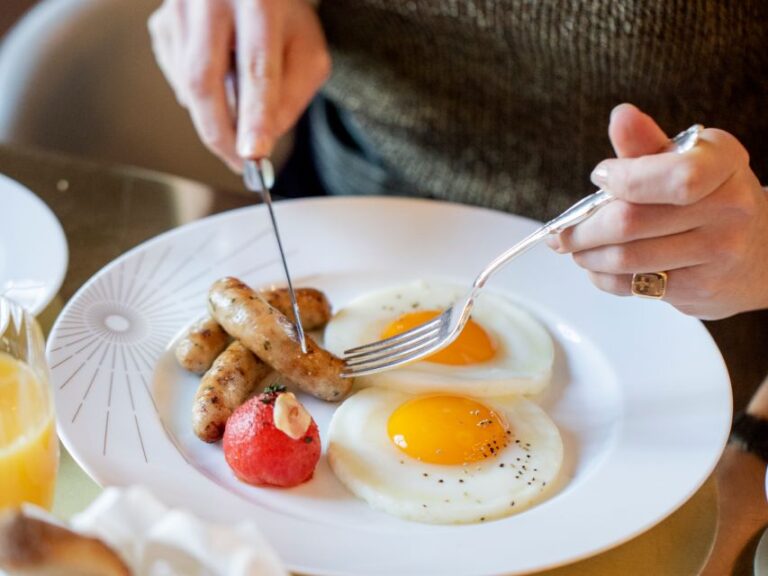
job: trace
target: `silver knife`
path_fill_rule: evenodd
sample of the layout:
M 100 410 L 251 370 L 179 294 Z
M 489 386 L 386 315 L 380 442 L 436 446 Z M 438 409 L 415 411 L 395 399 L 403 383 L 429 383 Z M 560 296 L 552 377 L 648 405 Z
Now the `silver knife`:
M 263 201 L 267 207 L 271 221 L 274 234 L 282 261 L 295 320 L 295 328 L 303 353 L 307 353 L 306 339 L 301 322 L 300 313 L 279 231 L 272 204 L 270 189 L 274 182 L 274 171 L 271 162 L 266 158 L 252 160 L 246 160 L 244 164 L 244 181 L 246 188 L 251 191 L 261 193 Z

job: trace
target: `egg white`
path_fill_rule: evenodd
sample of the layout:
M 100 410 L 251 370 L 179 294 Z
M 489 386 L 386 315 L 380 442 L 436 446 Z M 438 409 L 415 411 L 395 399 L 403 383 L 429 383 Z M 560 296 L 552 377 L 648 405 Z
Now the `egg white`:
M 413 393 L 447 391 L 479 397 L 490 397 L 514 394 L 535 394 L 545 388 L 550 381 L 554 355 L 554 345 L 548 332 L 533 316 L 506 298 L 489 292 L 479 294 L 471 318 L 482 327 L 497 344 L 497 352 L 491 360 L 477 364 L 458 366 L 419 361 L 385 372 L 358 378 L 359 386 L 380 386 Z M 417 310 L 444 310 L 465 294 L 466 288 L 435 282 L 418 281 L 365 295 L 355 300 L 336 314 L 325 328 L 324 342 L 327 349 L 337 355 L 342 355 L 345 350 L 379 340 L 388 325 L 403 314 Z
M 532 402 L 521 397 L 486 400 L 481 401 L 504 417 L 512 430 L 509 444 L 493 457 L 466 465 L 443 465 L 426 463 L 408 456 L 393 444 L 386 431 L 390 415 L 413 396 L 389 389 L 367 388 L 347 399 L 335 412 L 328 433 L 328 461 L 337 478 L 354 494 L 376 509 L 410 520 L 429 523 L 454 524 L 487 521 L 517 513 L 542 500 L 551 492 L 563 461 L 563 445 L 558 429 L 542 409 Z

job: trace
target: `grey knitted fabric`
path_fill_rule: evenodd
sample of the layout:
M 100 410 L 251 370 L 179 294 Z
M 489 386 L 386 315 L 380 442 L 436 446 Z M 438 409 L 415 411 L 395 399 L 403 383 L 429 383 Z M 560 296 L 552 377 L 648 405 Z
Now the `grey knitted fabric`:
M 399 193 L 391 181 L 403 183 L 401 191 L 502 209 L 539 218 L 551 217 L 575 199 L 593 190 L 588 178 L 596 162 L 612 154 L 606 131 L 611 107 L 630 100 L 655 117 L 670 135 L 696 122 L 729 130 L 742 140 L 752 154 L 754 169 L 765 183 L 768 154 L 768 3 L 764 0 L 464 0 L 322 0 L 319 11 L 332 52 L 334 72 L 323 93 L 342 109 L 389 174 L 390 185 L 357 192 Z M 343 176 L 344 166 L 334 167 Z

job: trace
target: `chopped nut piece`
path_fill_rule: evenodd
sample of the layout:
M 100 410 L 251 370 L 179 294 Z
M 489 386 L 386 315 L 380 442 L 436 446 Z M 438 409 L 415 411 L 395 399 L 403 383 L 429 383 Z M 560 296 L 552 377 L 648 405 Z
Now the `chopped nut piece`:
M 280 430 L 293 439 L 296 440 L 305 435 L 310 425 L 312 420 L 311 416 L 298 400 L 293 393 L 283 393 L 278 395 L 275 401 L 273 415 L 275 427 Z

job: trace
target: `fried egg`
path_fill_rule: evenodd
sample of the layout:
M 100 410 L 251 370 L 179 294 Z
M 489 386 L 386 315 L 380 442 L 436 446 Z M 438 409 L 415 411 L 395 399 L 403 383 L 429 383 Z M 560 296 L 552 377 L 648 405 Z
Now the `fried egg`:
M 397 369 L 357 379 L 362 387 L 375 385 L 413 393 L 449 390 L 456 393 L 482 397 L 538 393 L 549 383 L 554 359 L 554 346 L 549 333 L 533 316 L 506 298 L 492 293 L 481 293 L 476 302 L 471 319 L 458 338 L 449 346 L 424 360 L 412 363 Z M 465 294 L 466 288 L 440 283 L 420 281 L 362 296 L 336 314 L 327 325 L 324 336 L 325 347 L 340 356 L 346 350 L 398 334 L 415 327 L 435 317 Z
M 503 517 L 519 512 L 542 500 L 551 492 L 563 460 L 563 446 L 558 429 L 541 408 L 521 396 L 483 400 L 443 393 L 412 396 L 392 389 L 366 388 L 347 399 L 335 412 L 328 433 L 328 461 L 337 478 L 354 494 L 376 509 L 413 521 L 448 524 L 480 522 Z

